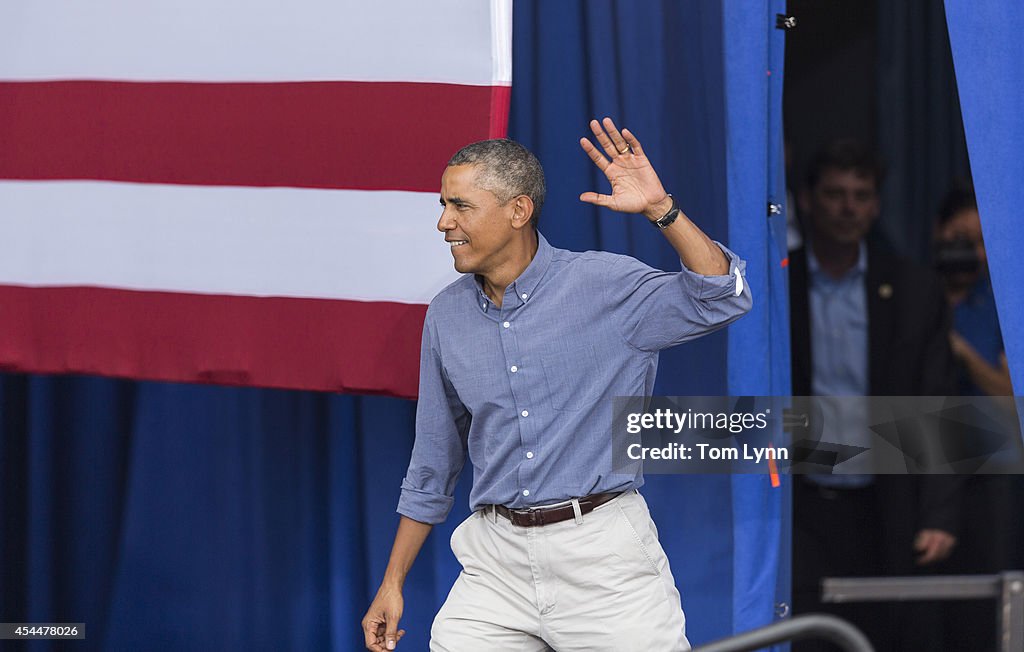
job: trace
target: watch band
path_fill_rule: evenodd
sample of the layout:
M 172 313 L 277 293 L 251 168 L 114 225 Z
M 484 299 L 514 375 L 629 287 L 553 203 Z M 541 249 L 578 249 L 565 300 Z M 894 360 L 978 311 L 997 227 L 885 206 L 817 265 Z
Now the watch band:
M 663 216 L 657 220 L 651 222 L 653 225 L 662 230 L 671 225 L 679 216 L 680 210 L 674 197 L 670 194 L 667 196 L 672 199 L 672 204 L 668 212 Z

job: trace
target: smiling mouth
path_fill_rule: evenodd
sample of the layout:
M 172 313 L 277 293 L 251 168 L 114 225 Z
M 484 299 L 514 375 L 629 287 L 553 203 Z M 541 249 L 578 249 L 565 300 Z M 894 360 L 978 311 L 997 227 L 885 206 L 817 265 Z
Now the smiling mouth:
M 465 240 L 457 240 L 455 241 L 446 241 L 450 244 L 451 248 L 455 248 L 465 244 L 469 242 Z

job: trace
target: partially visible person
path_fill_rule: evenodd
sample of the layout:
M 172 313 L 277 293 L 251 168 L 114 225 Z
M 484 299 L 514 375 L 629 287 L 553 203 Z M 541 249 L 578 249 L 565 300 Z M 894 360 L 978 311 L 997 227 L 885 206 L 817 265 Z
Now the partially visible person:
M 977 202 L 971 185 L 960 182 L 947 193 L 940 206 L 936 230 L 935 263 L 945 282 L 946 296 L 954 315 L 950 341 L 957 362 L 959 393 L 968 396 L 1012 396 L 1013 390 L 991 283 Z M 1021 476 L 995 475 L 972 475 L 964 485 L 964 520 L 960 544 L 941 572 L 952 574 L 988 574 L 1024 567 L 1024 531 L 1019 516 L 1024 507 L 1024 483 Z M 992 602 L 972 600 L 944 603 L 946 649 L 952 652 L 985 652 L 998 650 L 996 638 L 997 615 Z
M 949 314 L 940 279 L 930 270 L 916 266 L 868 242 L 868 235 L 880 214 L 881 165 L 870 150 L 851 140 L 833 142 L 819 151 L 810 164 L 806 184 L 798 196 L 806 233 L 805 247 L 790 254 L 790 274 L 793 395 L 802 396 L 942 396 L 952 393 L 954 375 L 949 340 Z M 819 599 L 823 577 L 907 575 L 947 558 L 956 545 L 960 510 L 956 479 L 946 476 L 872 475 L 869 466 L 857 467 L 857 456 L 846 465 L 853 473 L 796 476 L 793 483 L 793 614 L 825 611 L 846 618 L 865 631 L 878 651 L 938 649 L 923 643 L 922 631 L 909 631 L 902 607 L 883 604 L 825 604 Z M 825 416 L 828 442 L 854 446 L 870 446 L 865 411 L 842 399 Z M 794 652 L 833 649 L 824 643 L 804 641 L 793 643 Z
M 941 205 L 937 230 L 937 265 L 945 280 L 947 298 L 954 312 L 954 326 L 950 338 L 953 352 L 961 368 L 960 381 L 961 394 L 971 395 L 1009 396 L 1013 394 L 1007 358 L 1005 354 L 987 263 L 987 257 L 982 235 L 981 222 L 973 189 L 962 183 L 947 194 Z

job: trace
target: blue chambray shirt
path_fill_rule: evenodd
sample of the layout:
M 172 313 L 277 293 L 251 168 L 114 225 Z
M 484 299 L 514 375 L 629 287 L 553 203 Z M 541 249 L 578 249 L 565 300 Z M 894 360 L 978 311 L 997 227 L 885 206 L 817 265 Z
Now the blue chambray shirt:
M 703 276 L 684 269 L 673 273 L 656 270 L 628 256 L 592 251 L 581 253 L 554 248 L 538 233 L 539 246 L 533 261 L 505 291 L 500 309 L 486 297 L 473 274 L 465 275 L 438 293 L 427 310 L 422 340 L 415 443 L 397 511 L 415 520 L 435 524 L 445 520 L 453 504 L 454 487 L 467 456 L 475 469 L 470 501 L 473 510 L 492 503 L 518 508 L 547 504 L 595 493 L 627 490 L 644 484 L 641 470 L 634 475 L 612 474 L 611 433 L 612 397 L 650 395 L 655 379 L 659 351 L 723 327 L 750 310 L 751 298 L 744 276 L 746 263 L 720 244 L 729 261 L 729 275 Z
M 867 258 L 866 245 L 861 242 L 856 265 L 837 280 L 822 269 L 810 243 L 807 248 L 812 350 L 812 394 L 822 397 L 862 397 L 869 393 L 868 362 L 868 317 L 866 292 Z M 867 402 L 848 398 L 835 401 L 823 398 L 818 401 L 827 430 L 822 434 L 823 441 L 870 448 L 872 443 L 869 431 Z M 808 474 L 808 480 L 826 486 L 851 488 L 868 486 L 873 477 L 863 472 L 870 469 L 869 454 L 862 454 L 837 467 L 838 474 Z

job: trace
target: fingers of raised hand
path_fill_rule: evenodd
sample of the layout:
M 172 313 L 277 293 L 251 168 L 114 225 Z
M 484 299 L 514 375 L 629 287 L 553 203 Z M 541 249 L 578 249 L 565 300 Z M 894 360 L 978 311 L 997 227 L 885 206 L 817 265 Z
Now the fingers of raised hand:
M 603 206 L 608 207 L 612 205 L 612 196 L 592 192 L 585 192 L 580 195 L 580 199 L 581 201 L 599 206 Z
M 605 117 L 602 124 L 610 139 L 612 145 L 618 154 L 630 154 L 630 144 L 625 140 L 612 119 L 608 117 Z
M 597 167 L 603 171 L 610 163 L 593 144 L 588 138 L 580 138 L 580 145 Z
M 608 156 L 613 159 L 623 153 L 623 150 L 628 151 L 624 144 L 617 146 L 610 135 L 597 120 L 591 120 L 590 127 L 592 132 Z M 616 132 L 621 142 L 621 135 Z M 610 119 L 605 119 L 610 123 Z
M 639 141 L 632 132 L 625 128 L 623 128 L 622 133 L 623 138 L 632 150 L 633 154 L 639 156 L 643 156 L 643 150 Z

